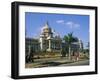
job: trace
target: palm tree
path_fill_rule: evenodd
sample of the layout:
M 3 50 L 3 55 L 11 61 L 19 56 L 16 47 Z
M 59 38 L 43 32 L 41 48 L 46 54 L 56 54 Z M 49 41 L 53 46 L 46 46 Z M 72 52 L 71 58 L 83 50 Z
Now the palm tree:
M 69 35 L 65 35 L 63 39 L 64 39 L 64 41 L 68 44 L 69 52 L 69 56 L 68 54 L 70 60 L 71 58 L 71 45 L 73 42 L 77 42 L 78 40 L 79 39 L 73 36 L 73 32 L 69 33 L 67 34 Z

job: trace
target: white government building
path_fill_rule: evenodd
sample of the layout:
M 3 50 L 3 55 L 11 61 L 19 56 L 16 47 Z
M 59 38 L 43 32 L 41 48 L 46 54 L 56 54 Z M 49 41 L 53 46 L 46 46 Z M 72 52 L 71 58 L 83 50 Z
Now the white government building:
M 63 45 L 61 45 L 65 43 L 62 43 L 62 39 L 60 36 L 60 35 L 54 33 L 53 30 L 52 28 L 51 30 L 51 26 L 50 28 L 48 22 L 45 22 L 47 23 L 43 26 L 45 27 L 42 27 L 42 30 L 40 35 L 38 39 L 32 38 L 26 38 L 25 44 L 26 42 L 25 46 L 26 44 L 26 52 L 27 54 L 30 50 L 31 49 L 32 49 L 36 52 L 41 51 L 56 52 L 60 52 L 63 47 Z M 72 44 L 73 50 L 74 48 L 77 49 L 83 49 L 83 44 L 81 40 L 79 40 L 79 41 Z
M 44 26 L 42 30 L 42 32 L 39 39 L 40 44 L 40 48 L 41 50 L 52 51 L 60 51 L 61 49 L 61 44 L 62 40 L 59 35 L 55 35 L 55 37 L 53 31 L 50 27 L 49 28 L 48 21 Z

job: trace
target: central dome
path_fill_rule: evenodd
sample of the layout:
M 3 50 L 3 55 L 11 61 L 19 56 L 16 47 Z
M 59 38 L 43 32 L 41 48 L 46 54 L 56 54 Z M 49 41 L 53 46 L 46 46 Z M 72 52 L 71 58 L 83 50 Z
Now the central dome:
M 46 22 L 43 28 L 44 29 L 48 29 L 49 27 L 49 26 L 48 22 Z
M 47 21 L 43 28 L 43 32 L 47 33 L 51 33 L 51 27 L 50 29 L 49 25 Z

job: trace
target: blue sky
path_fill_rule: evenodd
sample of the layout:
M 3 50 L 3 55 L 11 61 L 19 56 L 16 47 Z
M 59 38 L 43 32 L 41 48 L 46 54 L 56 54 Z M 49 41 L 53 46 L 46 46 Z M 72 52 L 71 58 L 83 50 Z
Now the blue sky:
M 25 19 L 26 33 L 26 37 L 30 37 L 31 38 L 35 37 L 39 37 L 41 30 L 47 21 L 48 21 L 50 27 L 58 34 L 63 38 L 63 36 L 69 34 L 67 33 L 73 32 L 73 34 L 76 38 L 77 37 L 83 41 L 84 45 L 85 48 L 88 41 L 89 43 L 89 16 L 87 15 L 80 15 L 76 14 L 78 15 L 70 14 L 58 14 L 42 13 L 37 13 L 29 12 L 25 12 Z

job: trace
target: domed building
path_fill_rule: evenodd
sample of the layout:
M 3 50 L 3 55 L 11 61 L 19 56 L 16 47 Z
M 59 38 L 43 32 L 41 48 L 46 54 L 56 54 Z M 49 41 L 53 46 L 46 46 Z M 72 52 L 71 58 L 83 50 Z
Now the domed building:
M 52 30 L 49 26 L 48 23 L 48 21 L 43 28 L 42 30 L 42 34 L 46 37 L 48 37 L 50 34 L 52 36 L 53 35 Z
M 40 39 L 39 38 L 40 43 L 40 47 L 41 51 L 49 51 L 49 52 L 53 51 L 60 52 L 61 48 L 61 40 L 60 36 L 54 36 L 54 34 L 51 28 L 48 23 L 48 21 L 44 26 L 41 32 Z
M 61 52 L 61 49 L 66 47 L 67 45 L 68 47 L 68 43 L 66 43 L 61 39 L 60 35 L 53 30 L 49 25 L 47 21 L 44 26 L 42 28 L 41 32 L 39 36 L 39 38 L 35 39 L 37 38 L 25 38 L 25 47 L 26 55 L 29 54 L 30 54 L 30 50 L 34 50 L 32 51 L 36 53 L 37 52 L 45 51 L 52 52 Z M 83 49 L 83 44 L 81 40 L 79 38 L 79 41 L 72 43 L 71 46 L 72 50 L 78 50 L 76 49 L 81 50 Z

